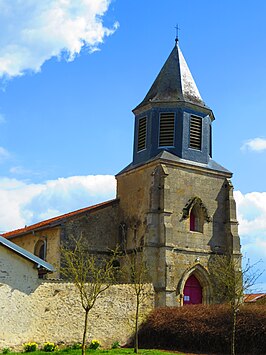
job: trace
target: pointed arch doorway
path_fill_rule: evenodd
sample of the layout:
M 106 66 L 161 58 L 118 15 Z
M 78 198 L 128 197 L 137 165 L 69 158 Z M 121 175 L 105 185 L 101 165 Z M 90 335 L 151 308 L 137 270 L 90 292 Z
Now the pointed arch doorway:
M 196 277 L 196 276 L 192 274 L 187 280 L 184 287 L 184 298 L 183 303 L 184 305 L 195 304 L 201 304 L 202 302 L 202 288 L 200 283 Z
M 196 265 L 184 272 L 184 273 L 179 282 L 177 286 L 177 293 L 180 306 L 192 304 L 211 304 L 213 301 L 213 294 L 210 277 L 208 272 L 206 268 L 201 265 L 202 264 L 197 263 Z M 190 297 L 184 297 L 188 295 Z

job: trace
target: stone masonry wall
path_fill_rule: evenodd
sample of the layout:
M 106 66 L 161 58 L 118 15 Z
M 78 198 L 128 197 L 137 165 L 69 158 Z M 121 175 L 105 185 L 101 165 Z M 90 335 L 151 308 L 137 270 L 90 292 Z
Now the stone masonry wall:
M 239 253 L 240 249 L 234 200 L 230 195 L 232 187 L 229 179 L 230 173 L 217 172 L 196 166 L 192 166 L 171 162 L 162 164 L 159 160 L 156 160 L 121 174 L 117 176 L 117 189 L 120 202 L 121 213 L 127 226 L 127 248 L 133 245 L 134 241 L 143 240 L 144 250 L 149 271 L 156 293 L 156 306 L 177 306 L 182 305 L 181 299 L 183 295 L 184 281 L 192 270 L 200 282 L 203 290 L 203 303 L 213 303 L 211 282 L 209 278 L 208 269 L 209 260 L 215 252 L 224 253 L 230 252 L 233 244 L 235 253 Z M 201 209 L 204 220 L 202 230 L 194 231 L 190 230 L 190 220 L 189 215 L 184 214 L 184 210 L 195 197 L 201 202 Z M 131 218 L 140 223 L 130 224 Z
M 25 293 L 13 288 L 6 284 L 1 284 L 0 291 L 1 306 L 0 323 L 0 349 L 4 347 L 14 347 L 18 350 L 24 342 L 34 341 L 41 344 L 46 341 L 69 343 L 81 341 L 82 337 L 84 317 L 84 312 L 80 304 L 78 292 L 73 284 L 60 282 L 45 281 L 29 294 Z M 129 285 L 114 285 L 108 289 L 96 303 L 89 316 L 88 341 L 97 338 L 103 345 L 107 346 L 116 341 L 124 344 L 133 333 L 134 325 L 135 301 L 133 287 Z M 152 285 L 147 285 L 147 298 L 141 309 L 141 317 L 142 319 L 154 308 L 154 295 Z
M 110 205 L 100 209 L 79 215 L 67 220 L 62 228 L 61 237 L 63 242 L 72 238 L 79 239 L 81 236 L 83 241 L 88 247 L 88 248 L 98 252 L 104 252 L 115 249 L 118 242 L 119 226 L 118 199 Z
M 47 246 L 46 255 L 46 261 L 52 264 L 57 270 L 59 265 L 60 251 L 60 231 L 61 231 L 60 227 L 56 226 L 57 227 L 50 227 L 39 231 L 31 232 L 27 234 L 10 239 L 14 243 L 30 252 L 34 254 L 35 247 L 39 240 L 45 241 Z M 55 272 L 47 277 L 55 278 L 59 276 L 59 272 Z

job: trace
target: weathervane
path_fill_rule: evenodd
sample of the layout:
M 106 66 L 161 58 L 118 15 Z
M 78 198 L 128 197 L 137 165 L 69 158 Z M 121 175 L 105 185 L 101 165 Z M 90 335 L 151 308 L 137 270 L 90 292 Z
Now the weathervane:
M 176 31 L 176 35 L 175 42 L 177 43 L 179 39 L 178 36 L 178 31 L 181 29 L 178 27 L 178 23 L 175 27 Z

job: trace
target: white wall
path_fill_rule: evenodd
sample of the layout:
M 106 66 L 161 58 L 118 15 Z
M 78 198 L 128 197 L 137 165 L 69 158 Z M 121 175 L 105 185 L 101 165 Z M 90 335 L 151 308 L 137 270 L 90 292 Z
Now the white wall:
M 49 281 L 42 284 L 29 294 L 23 292 L 17 289 L 12 289 L 8 284 L 3 284 L 0 288 L 1 309 L 0 330 L 0 349 L 7 346 L 18 348 L 25 342 L 32 341 L 42 344 L 46 341 L 70 343 L 81 341 L 82 337 L 84 317 L 84 312 L 80 304 L 78 292 L 73 284 L 67 283 L 62 283 Z M 97 339 L 104 345 L 109 345 L 117 340 L 121 343 L 125 343 L 133 332 L 134 328 L 135 301 L 133 289 L 130 285 L 115 285 L 108 289 L 104 295 L 98 300 L 95 307 L 91 312 L 89 318 L 89 325 L 88 340 Z M 142 319 L 153 309 L 154 301 L 154 292 L 151 285 L 147 285 L 148 296 L 142 308 Z

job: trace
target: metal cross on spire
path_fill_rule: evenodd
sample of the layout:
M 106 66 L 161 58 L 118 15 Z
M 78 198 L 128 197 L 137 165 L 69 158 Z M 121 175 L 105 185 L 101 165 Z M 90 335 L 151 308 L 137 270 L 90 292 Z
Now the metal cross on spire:
M 177 43 L 179 39 L 178 36 L 178 31 L 181 29 L 178 27 L 178 23 L 175 27 L 176 31 L 176 35 L 175 42 Z

